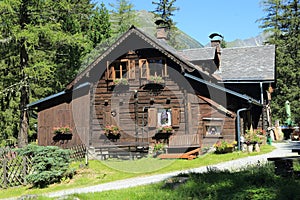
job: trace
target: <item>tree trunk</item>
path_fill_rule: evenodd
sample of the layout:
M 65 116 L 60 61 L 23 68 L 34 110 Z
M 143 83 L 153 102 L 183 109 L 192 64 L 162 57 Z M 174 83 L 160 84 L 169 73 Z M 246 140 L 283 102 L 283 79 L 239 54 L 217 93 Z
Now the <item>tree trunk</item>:
M 18 145 L 19 147 L 23 147 L 27 145 L 28 143 L 28 130 L 29 122 L 28 111 L 26 106 L 29 102 L 29 97 L 27 89 L 27 86 L 25 85 L 26 86 L 22 86 L 21 92 L 20 109 L 20 127 L 18 135 Z M 24 83 L 26 84 L 26 82 Z
M 20 71 L 22 83 L 21 87 L 20 108 L 20 123 L 18 135 L 18 145 L 19 147 L 23 147 L 27 145 L 28 143 L 28 136 L 29 118 L 28 113 L 27 106 L 29 103 L 29 87 L 26 73 L 25 72 L 26 67 L 28 66 L 28 62 L 29 58 L 25 43 L 26 39 L 25 38 L 21 38 L 19 42 L 20 52 Z M 26 2 L 21 5 L 20 12 L 20 21 L 19 23 L 22 31 L 25 29 L 26 24 L 28 24 L 28 13 L 27 4 L 25 4 L 29 2 Z
M 27 76 L 25 72 L 25 69 L 27 65 L 28 61 L 28 55 L 24 45 L 24 44 L 23 40 L 21 43 L 20 56 L 21 62 L 20 60 L 20 65 L 22 84 L 21 88 L 20 107 L 20 123 L 18 137 L 18 145 L 19 147 L 23 147 L 27 145 L 28 143 L 28 136 L 29 118 L 28 113 L 27 106 L 29 103 L 29 87 L 27 79 Z

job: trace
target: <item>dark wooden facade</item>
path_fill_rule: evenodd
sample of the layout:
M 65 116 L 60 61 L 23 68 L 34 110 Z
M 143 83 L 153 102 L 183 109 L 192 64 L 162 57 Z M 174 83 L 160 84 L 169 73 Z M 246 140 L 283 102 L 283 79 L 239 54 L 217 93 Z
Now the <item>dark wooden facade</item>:
M 157 142 L 156 136 L 158 127 L 158 112 L 161 110 L 168 110 L 171 115 L 170 119 L 174 132 L 169 139 L 172 140 L 172 137 L 180 135 L 198 135 L 199 141 L 199 147 L 203 141 L 210 145 L 220 138 L 235 140 L 235 120 L 234 116 L 228 116 L 220 111 L 198 96 L 190 85 L 188 81 L 184 79 L 178 70 L 180 66 L 162 55 L 156 55 L 152 58 L 154 50 L 151 54 L 140 57 L 132 52 L 121 57 L 112 63 L 117 63 L 118 66 L 121 62 L 125 63 L 126 69 L 122 77 L 119 76 L 111 78 L 108 74 L 115 74 L 112 68 L 115 68 L 114 64 L 108 64 L 107 70 L 96 84 L 94 88 L 93 115 L 93 120 L 90 145 L 95 147 L 100 146 L 105 142 L 104 127 L 108 125 L 115 125 L 119 127 L 121 132 L 120 142 L 144 142 L 153 143 Z M 220 135 L 206 135 L 206 126 L 215 124 L 223 129 Z M 154 84 L 150 79 L 150 76 L 155 76 L 155 73 L 161 75 L 163 83 Z M 156 71 L 150 72 L 151 63 L 149 61 L 156 59 L 160 63 Z M 114 85 L 114 79 L 124 78 L 128 80 L 128 85 Z M 147 71 L 148 74 L 143 74 L 143 70 Z M 144 54 L 140 49 L 139 53 Z
M 65 148 L 79 144 L 84 144 L 90 147 L 98 147 L 104 145 L 111 144 L 105 134 L 105 127 L 111 125 L 119 127 L 121 137 L 115 141 L 119 143 L 145 143 L 151 145 L 162 141 L 171 147 L 186 146 L 202 147 L 210 146 L 220 139 L 231 140 L 236 140 L 236 113 L 239 108 L 249 107 L 249 97 L 218 86 L 216 78 L 202 68 L 193 64 L 182 58 L 169 48 L 137 29 L 132 28 L 105 52 L 101 55 L 69 84 L 64 92 L 46 98 L 30 105 L 32 107 L 38 107 L 38 141 L 40 145 L 57 145 Z M 53 128 L 67 126 L 72 127 L 72 137 L 66 140 L 54 138 Z M 170 125 L 173 129 L 172 133 L 162 135 L 157 129 Z M 185 72 L 199 78 L 198 81 L 185 77 Z M 253 116 L 250 109 L 247 115 L 241 116 Z M 125 85 L 117 83 L 124 80 Z M 259 107 L 258 103 L 251 108 Z

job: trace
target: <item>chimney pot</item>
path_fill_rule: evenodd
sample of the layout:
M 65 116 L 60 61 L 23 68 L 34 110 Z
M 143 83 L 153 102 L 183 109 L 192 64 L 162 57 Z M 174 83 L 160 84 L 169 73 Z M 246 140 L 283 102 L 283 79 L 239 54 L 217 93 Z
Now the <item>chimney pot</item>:
M 224 37 L 221 35 L 217 33 L 211 33 L 213 34 L 209 35 L 209 37 L 211 40 L 211 47 L 220 47 L 221 41 L 222 41 Z

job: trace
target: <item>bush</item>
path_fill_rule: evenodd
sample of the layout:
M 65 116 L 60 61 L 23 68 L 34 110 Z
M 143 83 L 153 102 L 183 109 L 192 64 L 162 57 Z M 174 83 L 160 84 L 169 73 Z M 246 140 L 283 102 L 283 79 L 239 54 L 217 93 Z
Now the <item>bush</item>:
M 27 156 L 32 158 L 32 164 L 34 169 L 33 173 L 26 176 L 26 181 L 31 184 L 35 187 L 39 187 L 41 188 L 53 183 L 62 181 L 60 180 L 67 177 L 72 177 L 74 173 L 69 170 L 70 158 L 70 153 L 68 150 L 60 149 L 59 147 L 51 146 L 45 146 L 29 145 L 19 151 L 21 155 Z

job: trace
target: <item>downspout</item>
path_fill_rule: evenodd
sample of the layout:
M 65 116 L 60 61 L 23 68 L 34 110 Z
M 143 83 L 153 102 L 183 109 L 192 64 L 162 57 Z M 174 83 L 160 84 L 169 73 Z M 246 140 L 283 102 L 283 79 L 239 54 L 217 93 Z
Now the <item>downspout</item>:
M 263 89 L 263 82 L 260 82 L 260 87 L 261 101 L 262 106 L 264 103 Z
M 250 109 L 248 108 L 242 108 L 238 110 L 237 113 L 237 135 L 238 149 L 240 152 L 241 148 L 240 140 L 241 136 L 241 132 L 240 117 L 240 112 L 242 112 Z
M 260 99 L 262 106 L 263 104 L 262 113 L 262 129 L 265 129 L 265 125 L 264 116 L 265 112 L 264 114 L 265 108 L 264 101 L 263 88 L 263 84 L 264 83 L 260 82 L 260 89 L 261 101 Z

